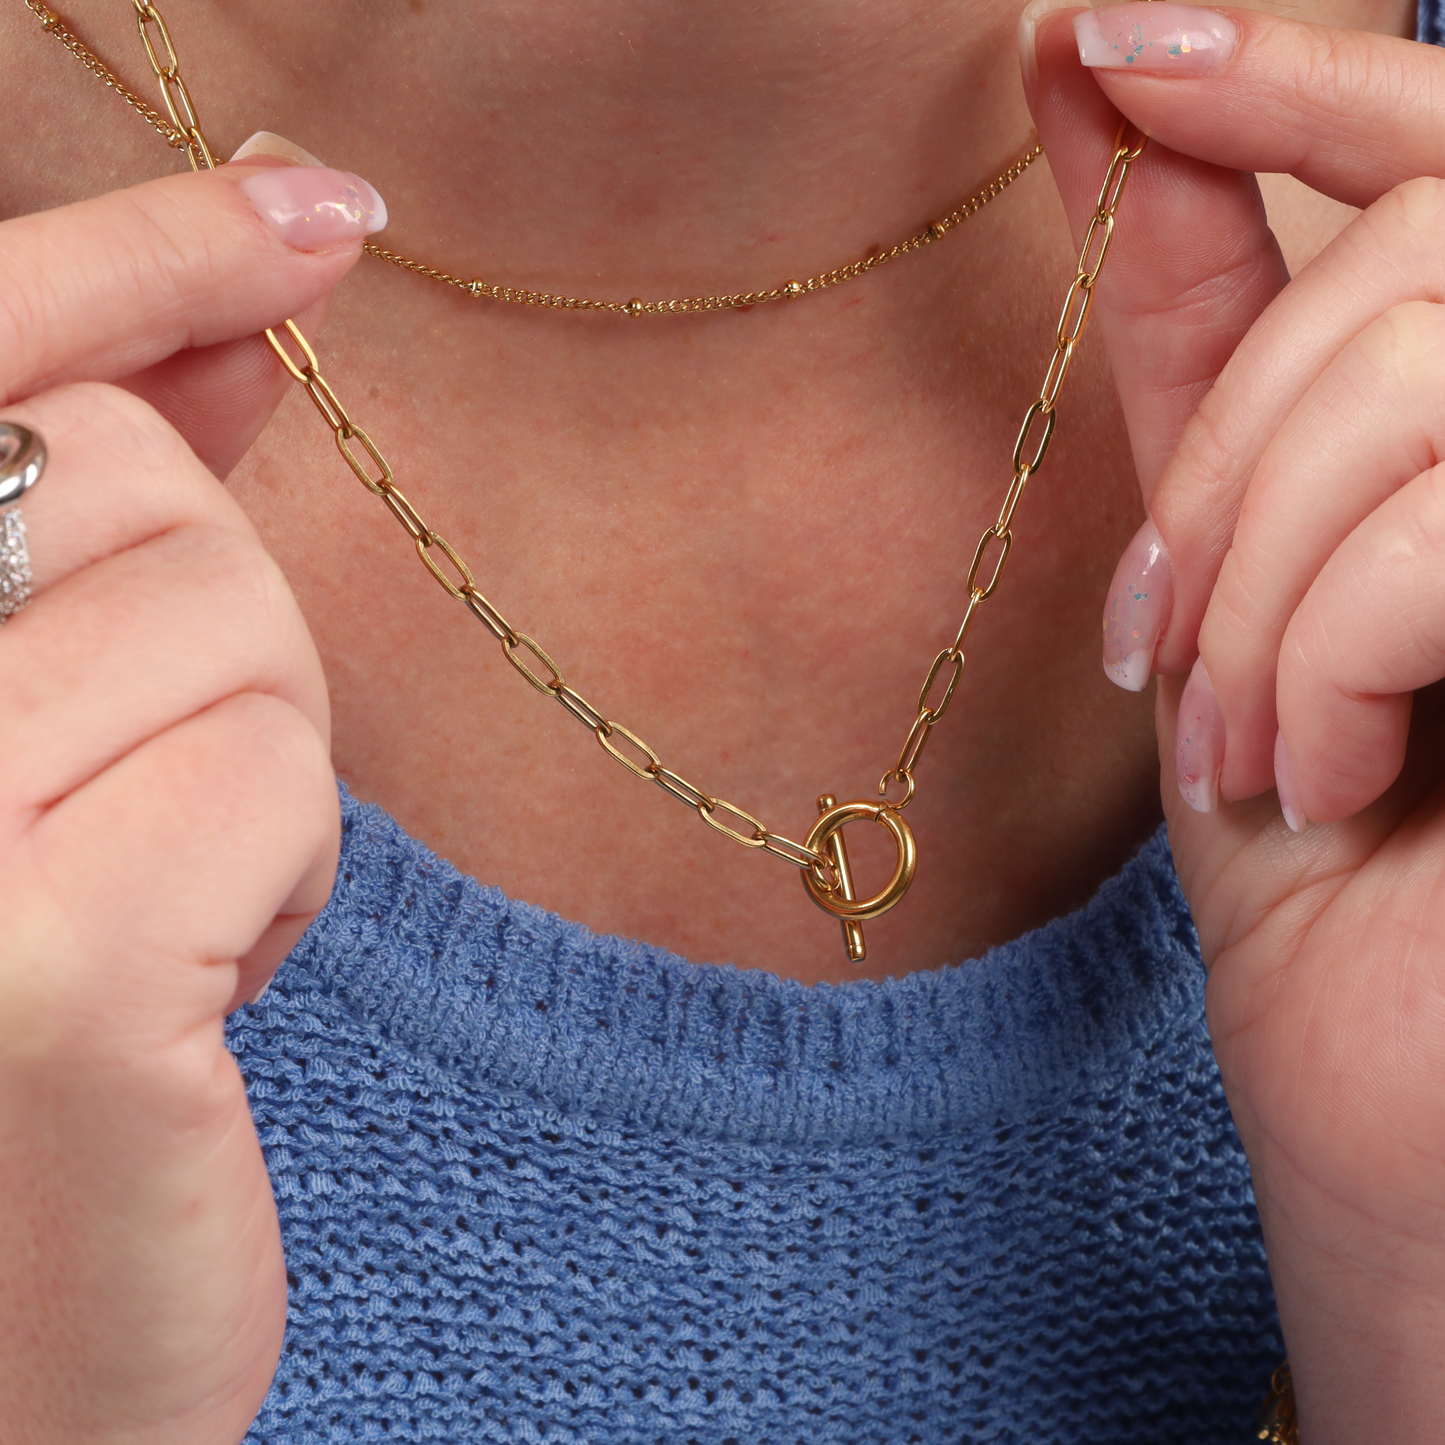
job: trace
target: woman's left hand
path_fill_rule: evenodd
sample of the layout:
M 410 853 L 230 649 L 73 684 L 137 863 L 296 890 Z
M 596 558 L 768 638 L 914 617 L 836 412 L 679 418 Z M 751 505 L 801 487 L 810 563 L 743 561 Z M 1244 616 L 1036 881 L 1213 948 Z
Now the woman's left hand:
M 1105 670 L 1136 689 L 1159 670 L 1159 733 L 1171 843 L 1209 965 L 1208 1012 L 1215 1049 L 1253 1172 L 1308 1444 L 1445 1440 L 1445 696 L 1445 521 L 1445 180 L 1445 50 L 1382 36 L 1332 31 L 1248 12 L 1137 4 L 1081 14 L 1082 69 L 1072 11 L 1037 19 L 1037 69 L 1024 65 L 1037 122 L 1078 236 L 1087 225 L 1121 111 L 1154 137 L 1129 182 L 1096 308 L 1120 388 L 1150 519 L 1122 560 L 1105 616 Z M 1285 171 L 1364 213 L 1291 282 L 1267 226 L 1251 171 Z

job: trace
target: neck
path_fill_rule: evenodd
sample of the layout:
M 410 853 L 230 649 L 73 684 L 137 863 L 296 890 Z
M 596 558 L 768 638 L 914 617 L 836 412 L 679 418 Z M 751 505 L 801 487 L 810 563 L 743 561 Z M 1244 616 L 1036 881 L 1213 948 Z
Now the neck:
M 1014 58 L 1015 7 L 997 0 L 891 0 L 862 9 L 821 0 L 766 7 L 657 0 L 499 7 L 458 0 L 369 8 L 365 18 L 340 28 L 331 9 L 260 0 L 238 6 L 201 0 L 182 18 L 211 133 L 227 151 L 259 125 L 285 134 L 330 163 L 358 170 L 383 190 L 395 219 L 387 238 L 504 284 L 631 296 L 751 289 L 839 264 L 901 237 L 951 206 L 1017 156 L 1030 129 Z
M 471 299 L 366 262 L 338 293 L 324 339 L 330 369 L 428 517 L 478 565 L 483 590 L 555 655 L 582 693 L 658 746 L 666 764 L 796 839 L 809 830 L 819 793 L 866 798 L 898 753 L 924 671 L 962 616 L 961 565 L 1000 501 L 1008 457 L 1073 261 L 1042 166 L 955 236 L 846 288 L 736 316 L 626 320 L 532 312 Z M 387 244 L 451 271 L 497 283 L 622 299 L 757 289 L 831 268 L 918 231 L 1020 155 L 1030 128 L 1016 77 L 1013 4 L 798 0 L 778 7 L 560 0 L 542 9 L 429 0 L 425 12 L 382 6 L 340 30 L 330 7 L 173 0 L 166 13 L 209 136 L 224 154 L 262 127 L 374 182 L 390 204 Z M 494 656 L 479 628 L 447 613 L 391 526 L 343 476 L 310 408 L 291 400 L 230 483 L 298 592 L 333 685 L 337 767 L 348 782 L 470 873 L 594 928 L 812 980 L 895 973 L 965 957 L 1079 903 L 1152 827 L 1157 805 L 1147 700 L 1100 692 L 1096 616 L 1112 562 L 1137 522 L 1138 494 L 1097 352 L 1071 372 L 1071 485 L 1036 495 L 1007 580 L 910 810 L 922 861 L 906 903 L 869 925 L 866 967 L 843 960 L 838 926 L 809 902 L 794 870 L 723 840 L 656 789 L 630 778 Z M 57 54 L 53 94 L 65 124 L 114 123 L 114 100 Z M 128 5 L 111 0 L 81 27 L 129 75 L 143 74 Z M 98 159 L 83 180 L 156 173 L 165 158 L 140 123 L 117 140 L 136 161 Z M 855 827 L 848 840 L 864 894 L 887 877 L 881 830 Z M 380 568 L 389 599 L 358 628 L 355 600 L 375 589 Z M 55 203 L 56 169 L 36 165 L 37 204 Z

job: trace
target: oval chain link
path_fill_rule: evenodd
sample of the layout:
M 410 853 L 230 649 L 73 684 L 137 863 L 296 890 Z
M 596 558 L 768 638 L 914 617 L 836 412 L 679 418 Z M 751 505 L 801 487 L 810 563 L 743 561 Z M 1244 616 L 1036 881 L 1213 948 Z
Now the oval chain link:
M 706 824 L 747 848 L 762 850 L 828 881 L 835 877 L 831 858 L 772 831 L 747 810 L 710 795 L 663 765 L 658 753 L 634 732 L 607 716 L 567 684 L 562 671 L 536 640 L 518 630 L 478 591 L 470 565 L 426 522 L 395 484 L 392 469 L 371 437 L 353 421 L 321 372 L 316 352 L 292 319 L 284 321 L 284 333 L 302 357 L 296 361 L 273 328 L 264 335 L 289 377 L 304 389 L 333 434 L 340 453 L 359 481 L 382 501 L 410 537 L 424 566 L 452 599 L 461 601 L 498 641 L 506 658 L 535 689 L 553 698 L 592 733 L 605 751 L 637 778 L 653 782 L 694 810 Z M 1131 168 L 1148 144 L 1144 136 L 1130 144 L 1128 122 L 1121 126 L 1056 329 L 1055 342 L 1038 395 L 1026 411 L 1013 452 L 1012 474 L 997 521 L 980 536 L 967 577 L 968 608 L 952 644 L 936 655 L 918 698 L 918 710 L 896 763 L 880 780 L 878 791 L 891 809 L 902 810 L 915 796 L 914 771 L 932 730 L 950 706 L 965 665 L 964 642 L 978 607 L 995 593 L 1012 546 L 1011 523 L 1028 482 L 1043 465 L 1057 421 L 1056 403 L 1074 353 L 1086 330 L 1095 289 L 1115 232 L 1116 214 Z M 618 312 L 631 316 L 709 311 L 791 298 L 837 285 L 942 237 L 1014 182 L 1043 151 L 1038 145 L 953 212 L 903 242 L 844 267 L 767 291 L 656 302 L 610 302 L 518 290 L 459 279 L 368 243 L 367 252 L 411 272 L 481 296 L 551 308 Z M 216 158 L 204 134 L 165 20 L 151 0 L 133 0 L 140 36 L 173 124 L 126 87 L 42 0 L 24 0 L 47 32 L 128 103 L 176 149 L 184 149 L 193 170 L 215 169 Z M 987 584 L 978 578 L 994 542 L 1001 544 Z M 929 699 L 945 667 L 950 669 L 942 697 L 934 704 Z M 525 651 L 552 675 L 544 679 L 520 654 Z M 900 800 L 888 800 L 888 787 L 896 782 L 907 790 Z M 744 823 L 751 831 L 738 831 L 716 816 L 720 813 Z M 613 740 L 619 736 L 638 754 L 632 757 Z M 379 476 L 352 449 L 357 442 Z M 443 555 L 455 574 L 450 576 L 433 551 Z
M 181 72 L 179 60 L 164 20 L 156 7 L 147 0 L 133 0 L 139 34 L 153 71 L 160 85 L 163 100 L 171 119 L 175 134 L 179 137 L 193 170 L 215 169 L 216 160 L 202 131 L 197 112 Z M 151 33 L 154 28 L 166 53 L 164 61 L 157 52 Z

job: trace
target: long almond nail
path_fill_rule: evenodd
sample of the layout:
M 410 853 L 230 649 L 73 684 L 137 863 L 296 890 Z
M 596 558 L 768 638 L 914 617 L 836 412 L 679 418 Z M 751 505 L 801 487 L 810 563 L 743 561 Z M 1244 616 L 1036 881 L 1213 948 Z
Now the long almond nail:
M 297 165 L 312 167 L 323 167 L 323 162 L 309 152 L 283 137 L 269 131 L 258 131 L 245 140 L 229 159 L 231 164 L 259 158 L 278 158 Z
M 1173 609 L 1173 568 L 1166 546 L 1152 520 L 1146 520 L 1123 554 L 1114 574 L 1103 622 L 1103 664 L 1106 675 L 1121 688 L 1136 692 L 1143 690 L 1153 670 L 1158 642 Z
M 386 223 L 386 209 L 378 194 L 363 180 L 347 172 L 318 167 L 282 166 L 255 172 L 238 185 L 264 223 L 285 244 L 301 251 L 317 251 L 378 232 Z
M 1021 13 L 1017 32 L 1021 67 L 1026 92 L 1031 96 L 1038 79 L 1038 69 L 1036 35 L 1038 23 L 1049 14 L 1068 5 L 1071 0 L 1030 0 Z
M 1292 763 L 1281 733 L 1277 733 L 1274 751 L 1274 767 L 1278 797 L 1284 819 L 1293 833 L 1302 833 L 1308 825 L 1308 821 L 1298 802 L 1298 794 L 1294 776 Z
M 1218 807 L 1218 787 L 1224 752 L 1224 724 L 1216 695 L 1201 657 L 1195 663 L 1181 698 L 1177 722 L 1175 752 L 1176 772 L 1180 793 L 1186 803 L 1198 812 L 1213 813 Z
M 1239 32 L 1234 22 L 1216 11 L 1156 0 L 1151 3 L 1136 3 L 1085 11 L 1075 17 L 1074 24 L 1081 63 L 1087 67 L 1126 70 L 1191 77 L 1215 73 L 1227 63 L 1236 47 Z

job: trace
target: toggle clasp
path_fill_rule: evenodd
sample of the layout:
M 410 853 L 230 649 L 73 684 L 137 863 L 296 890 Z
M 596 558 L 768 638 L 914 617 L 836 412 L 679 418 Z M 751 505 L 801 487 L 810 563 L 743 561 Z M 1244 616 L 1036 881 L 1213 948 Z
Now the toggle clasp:
M 819 816 L 807 838 L 805 847 L 815 852 L 825 849 L 839 880 L 836 888 L 830 885 L 817 866 L 802 870 L 804 886 L 818 907 L 840 919 L 849 959 L 859 963 L 867 956 L 861 921 L 882 915 L 900 901 L 912 882 L 916 866 L 916 845 L 910 828 L 895 808 L 867 801 L 838 803 L 832 794 L 824 794 L 818 798 Z M 892 836 L 897 850 L 896 866 L 889 882 L 878 894 L 861 900 L 856 897 L 842 829 L 850 822 L 864 819 L 881 823 Z

